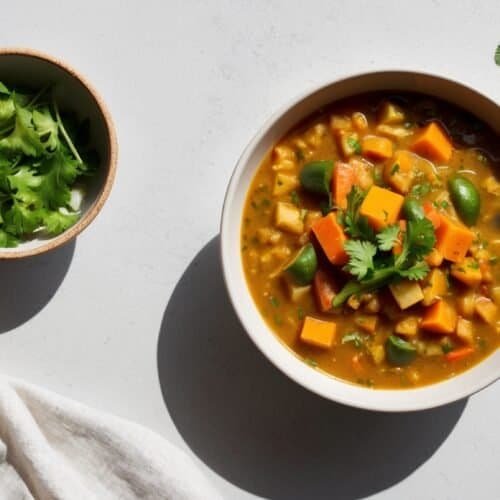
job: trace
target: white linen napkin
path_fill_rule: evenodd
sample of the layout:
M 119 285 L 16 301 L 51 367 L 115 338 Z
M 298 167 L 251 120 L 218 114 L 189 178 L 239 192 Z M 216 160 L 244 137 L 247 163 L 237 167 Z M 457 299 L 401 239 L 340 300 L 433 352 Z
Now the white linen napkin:
M 42 389 L 12 378 L 0 378 L 0 496 L 1 500 L 135 500 L 208 500 L 221 498 L 213 489 L 195 465 L 184 452 L 147 429 L 115 417 L 101 413 Z

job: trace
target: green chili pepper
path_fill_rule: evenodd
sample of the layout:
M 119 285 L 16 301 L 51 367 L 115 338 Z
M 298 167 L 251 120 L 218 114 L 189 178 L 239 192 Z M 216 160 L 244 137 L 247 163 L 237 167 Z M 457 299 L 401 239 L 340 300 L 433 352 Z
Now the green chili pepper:
M 400 366 L 409 364 L 415 359 L 417 352 L 415 347 L 410 343 L 392 334 L 387 340 L 385 346 L 387 358 L 390 364 Z
M 304 286 L 310 284 L 313 280 L 317 267 L 317 256 L 314 247 L 310 242 L 303 247 L 299 251 L 290 263 L 285 269 L 286 272 L 297 285 Z
M 303 167 L 300 176 L 300 182 L 302 187 L 307 191 L 319 194 L 328 195 L 330 194 L 331 186 L 331 181 L 333 169 L 333 162 L 328 160 L 316 161 L 308 163 Z

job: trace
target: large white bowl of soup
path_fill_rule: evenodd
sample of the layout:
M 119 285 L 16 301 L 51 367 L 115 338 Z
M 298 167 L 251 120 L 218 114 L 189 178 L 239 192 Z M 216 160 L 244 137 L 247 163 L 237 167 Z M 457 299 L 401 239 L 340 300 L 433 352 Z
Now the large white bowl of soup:
M 500 378 L 500 272 L 500 111 L 498 103 L 461 83 L 435 75 L 398 71 L 386 71 L 359 75 L 333 82 L 299 97 L 271 118 L 252 140 L 236 166 L 227 191 L 222 217 L 221 250 L 224 276 L 231 301 L 247 333 L 262 353 L 286 375 L 306 388 L 328 399 L 360 408 L 385 411 L 413 411 L 439 406 L 469 396 Z

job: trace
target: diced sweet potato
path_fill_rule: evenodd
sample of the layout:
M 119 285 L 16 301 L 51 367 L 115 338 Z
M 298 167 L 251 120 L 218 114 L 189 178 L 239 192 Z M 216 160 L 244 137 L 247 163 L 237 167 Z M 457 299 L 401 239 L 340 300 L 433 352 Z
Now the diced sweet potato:
M 404 197 L 387 189 L 381 188 L 374 185 L 370 189 L 360 208 L 360 214 L 366 217 L 372 226 L 378 230 L 388 225 L 393 224 L 397 221 L 404 201 Z
M 361 147 L 363 155 L 369 158 L 372 158 L 376 160 L 383 160 L 391 158 L 393 154 L 393 142 L 386 138 L 377 136 L 369 135 L 363 138 L 361 143 Z
M 417 282 L 408 280 L 403 280 L 398 283 L 394 283 L 388 286 L 394 298 L 402 310 L 406 309 L 414 305 L 423 300 L 424 296 L 422 290 L 420 286 Z
M 440 267 L 444 259 L 442 254 L 435 248 L 433 248 L 429 254 L 425 257 L 425 260 L 430 267 Z
M 347 239 L 342 227 L 338 224 L 335 213 L 329 213 L 329 214 L 316 221 L 312 226 L 312 231 L 314 234 L 329 261 L 333 264 L 338 265 L 342 265 L 346 264 L 348 260 L 348 256 L 344 248 L 344 244 Z
M 310 316 L 306 316 L 303 325 L 300 336 L 301 341 L 308 344 L 325 349 L 330 349 L 335 339 L 336 329 L 336 324 L 332 322 L 323 321 Z
M 444 215 L 440 214 L 440 224 L 436 231 L 436 248 L 443 256 L 447 260 L 454 262 L 462 262 L 474 239 L 474 233 L 465 227 L 454 222 Z
M 368 122 L 366 117 L 363 113 L 359 112 L 354 112 L 351 117 L 352 123 L 354 127 L 358 132 L 362 132 L 366 130 L 368 127 Z
M 434 161 L 447 162 L 451 159 L 453 149 L 450 141 L 446 134 L 436 122 L 431 122 L 418 134 L 412 145 L 412 150 L 421 155 Z
M 347 197 L 355 183 L 355 172 L 352 165 L 339 161 L 335 163 L 332 178 L 332 191 L 335 203 L 339 208 L 346 209 L 347 207 Z
M 481 283 L 482 279 L 482 273 L 478 262 L 474 258 L 470 257 L 466 257 L 464 260 L 459 263 L 456 263 L 451 266 L 451 275 L 456 279 L 470 287 L 475 287 Z
M 425 312 L 422 320 L 419 326 L 423 329 L 430 332 L 440 334 L 450 334 L 455 331 L 457 320 L 457 315 L 454 308 L 443 300 L 439 300 L 428 308 Z

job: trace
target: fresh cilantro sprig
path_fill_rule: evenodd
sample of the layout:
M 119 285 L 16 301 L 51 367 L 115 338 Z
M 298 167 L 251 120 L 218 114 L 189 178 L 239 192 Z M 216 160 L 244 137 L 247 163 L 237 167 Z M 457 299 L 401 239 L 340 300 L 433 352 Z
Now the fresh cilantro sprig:
M 398 226 L 388 226 L 376 235 L 376 244 L 371 241 L 363 240 L 349 240 L 345 245 L 345 250 L 349 257 L 349 261 L 344 269 L 350 273 L 353 277 L 336 296 L 333 301 L 333 307 L 341 306 L 351 295 L 358 295 L 376 290 L 401 279 L 420 280 L 424 278 L 430 270 L 423 258 L 433 249 L 435 242 L 434 226 L 427 218 L 407 222 L 407 230 L 403 233 L 401 252 L 396 256 L 388 253 L 398 240 L 400 231 Z
M 0 247 L 16 246 L 20 240 L 32 237 L 33 233 L 40 231 L 51 236 L 59 234 L 75 223 L 80 214 L 71 207 L 71 192 L 80 177 L 89 175 L 94 171 L 86 161 L 90 156 L 82 152 L 75 144 L 76 131 L 71 129 L 71 123 L 63 122 L 54 95 L 47 86 L 34 94 L 26 94 L 9 89 L 6 85 L 0 82 Z
M 347 207 L 345 212 L 341 213 L 341 222 L 344 226 L 345 232 L 352 238 L 358 238 L 370 241 L 374 241 L 374 231 L 370 226 L 367 219 L 359 213 L 359 209 L 365 197 L 365 193 L 358 187 L 354 186 L 347 197 Z

